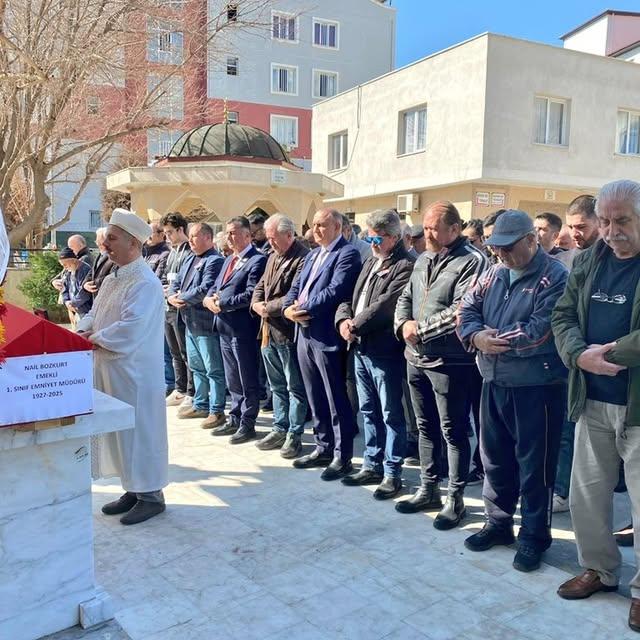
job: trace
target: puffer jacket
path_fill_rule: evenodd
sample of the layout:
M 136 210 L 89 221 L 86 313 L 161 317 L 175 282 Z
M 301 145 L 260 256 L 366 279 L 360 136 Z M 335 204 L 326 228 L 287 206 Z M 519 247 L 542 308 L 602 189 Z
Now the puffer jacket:
M 474 358 L 463 347 L 455 334 L 457 309 L 463 297 L 488 265 L 487 257 L 472 246 L 464 236 L 460 236 L 442 255 L 427 251 L 423 252 L 416 261 L 410 281 L 405 287 L 398 301 L 395 312 L 394 328 L 397 338 L 402 340 L 402 326 L 409 320 L 417 321 L 419 341 L 417 345 L 407 344 L 405 350 L 406 360 L 416 367 L 431 367 L 442 359 L 449 364 L 469 364 Z
M 493 355 L 477 352 L 478 367 L 484 380 L 506 387 L 536 386 L 560 383 L 566 380 L 567 372 L 558 354 L 551 329 L 551 313 L 557 301 L 562 294 L 568 277 L 567 269 L 557 260 L 549 256 L 541 247 L 526 268 L 522 276 L 510 284 L 509 269 L 502 264 L 495 265 L 482 276 L 475 287 L 466 295 L 459 309 L 457 333 L 462 343 L 471 353 L 476 351 L 472 343 L 474 335 L 487 327 L 498 330 L 498 337 L 509 340 L 510 350 L 504 353 Z

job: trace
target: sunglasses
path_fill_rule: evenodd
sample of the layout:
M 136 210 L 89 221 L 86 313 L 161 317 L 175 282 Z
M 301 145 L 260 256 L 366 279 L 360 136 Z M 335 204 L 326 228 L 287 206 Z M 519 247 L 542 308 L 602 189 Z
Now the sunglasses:
M 385 239 L 381 236 L 368 236 L 364 238 L 365 242 L 366 242 L 375 246 L 380 246 L 384 240 Z

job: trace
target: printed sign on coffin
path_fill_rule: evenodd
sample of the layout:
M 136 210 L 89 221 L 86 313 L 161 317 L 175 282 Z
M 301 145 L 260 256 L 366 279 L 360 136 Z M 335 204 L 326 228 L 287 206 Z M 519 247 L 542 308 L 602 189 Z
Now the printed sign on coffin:
M 8 305 L 4 319 L 6 340 L 2 348 L 6 361 L 0 365 L 0 427 L 91 413 L 93 409 L 93 345 L 85 339 L 59 326 L 12 305 Z

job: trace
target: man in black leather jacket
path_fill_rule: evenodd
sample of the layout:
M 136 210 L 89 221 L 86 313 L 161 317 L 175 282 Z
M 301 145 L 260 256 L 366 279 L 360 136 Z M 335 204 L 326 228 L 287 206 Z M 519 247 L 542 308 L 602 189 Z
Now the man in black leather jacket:
M 462 234 L 462 220 L 453 203 L 440 201 L 428 206 L 423 221 L 427 250 L 418 258 L 411 278 L 397 304 L 394 323 L 396 335 L 405 342 L 408 381 L 419 430 L 419 449 L 421 469 L 421 485 L 411 499 L 396 504 L 396 509 L 402 513 L 441 509 L 433 524 L 438 529 L 450 529 L 458 525 L 465 514 L 463 495 L 469 469 L 470 447 L 468 435 L 471 397 L 470 392 L 474 364 L 473 356 L 466 351 L 455 334 L 457 308 L 464 295 L 488 265 L 487 257 L 472 246 Z M 448 446 L 449 483 L 447 500 L 443 508 L 440 496 L 436 460 L 440 450 L 441 432 Z

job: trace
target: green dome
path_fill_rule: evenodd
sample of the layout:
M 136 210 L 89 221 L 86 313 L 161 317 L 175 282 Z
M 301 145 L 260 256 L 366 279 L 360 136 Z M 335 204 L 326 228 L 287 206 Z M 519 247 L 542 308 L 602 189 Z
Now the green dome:
M 182 135 L 173 146 L 167 157 L 171 158 L 191 158 L 224 156 L 253 158 L 273 160 L 280 162 L 290 162 L 287 154 L 280 144 L 269 134 L 255 127 L 237 124 L 216 123 L 218 124 L 199 126 Z

